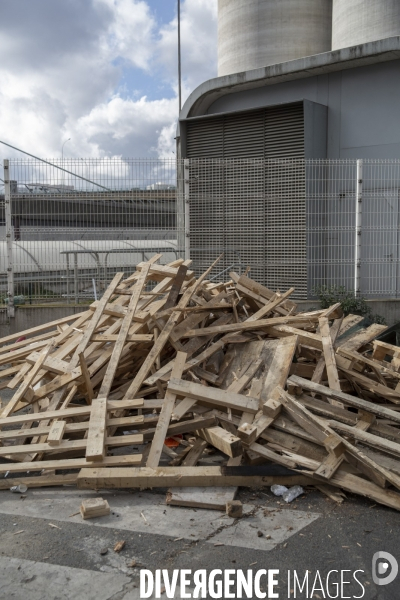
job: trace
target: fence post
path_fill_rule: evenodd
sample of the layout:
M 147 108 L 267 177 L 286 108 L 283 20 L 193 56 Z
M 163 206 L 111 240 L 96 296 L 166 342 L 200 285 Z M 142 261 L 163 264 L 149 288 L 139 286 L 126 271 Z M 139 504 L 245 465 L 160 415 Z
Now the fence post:
M 7 279 L 8 289 L 7 294 L 8 298 L 7 313 L 8 318 L 15 318 L 14 295 L 14 283 L 13 260 L 13 235 L 12 222 L 11 199 L 11 187 L 9 167 L 9 160 L 4 158 L 4 174 L 5 196 L 5 213 L 6 235 L 7 259 Z
M 190 163 L 189 159 L 184 159 L 184 195 L 185 217 L 185 260 L 190 260 Z
M 363 159 L 357 159 L 356 188 L 355 232 L 355 248 L 354 271 L 354 292 L 355 298 L 360 293 L 361 289 L 361 246 L 362 238 L 361 240 L 362 228 L 362 205 L 363 183 Z

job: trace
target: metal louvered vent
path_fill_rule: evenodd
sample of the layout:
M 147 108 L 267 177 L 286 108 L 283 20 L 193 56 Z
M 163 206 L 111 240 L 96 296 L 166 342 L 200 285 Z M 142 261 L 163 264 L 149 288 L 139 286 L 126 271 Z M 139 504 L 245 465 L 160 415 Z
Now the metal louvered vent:
M 226 251 L 221 271 L 233 265 L 251 266 L 251 277 L 273 289 L 284 291 L 294 285 L 297 298 L 307 298 L 306 222 L 304 143 L 304 111 L 301 103 L 187 121 L 187 156 L 190 160 L 190 234 L 191 256 L 198 271 L 203 271 L 218 252 Z

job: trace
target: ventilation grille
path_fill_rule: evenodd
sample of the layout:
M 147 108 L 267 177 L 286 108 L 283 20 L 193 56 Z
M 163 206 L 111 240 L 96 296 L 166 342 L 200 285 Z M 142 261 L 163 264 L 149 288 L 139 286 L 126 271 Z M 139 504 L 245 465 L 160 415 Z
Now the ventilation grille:
M 225 258 L 220 264 L 221 272 L 233 265 L 251 266 L 251 277 L 273 289 L 287 290 L 291 286 L 296 287 L 296 298 L 307 298 L 306 231 L 303 103 L 187 121 L 187 157 L 191 159 L 190 168 L 190 233 L 191 255 L 198 273 L 204 271 L 219 252 L 225 251 Z

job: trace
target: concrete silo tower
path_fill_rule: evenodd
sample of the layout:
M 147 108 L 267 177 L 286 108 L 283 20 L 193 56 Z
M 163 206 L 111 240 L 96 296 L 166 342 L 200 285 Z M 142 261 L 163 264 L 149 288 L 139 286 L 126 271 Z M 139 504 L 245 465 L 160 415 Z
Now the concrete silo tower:
M 332 49 L 334 50 L 362 44 L 400 35 L 400 0 L 333 0 L 333 17 L 332 40 Z
M 332 0 L 218 0 L 218 75 L 221 76 L 267 66 L 325 52 L 331 50 L 332 18 Z

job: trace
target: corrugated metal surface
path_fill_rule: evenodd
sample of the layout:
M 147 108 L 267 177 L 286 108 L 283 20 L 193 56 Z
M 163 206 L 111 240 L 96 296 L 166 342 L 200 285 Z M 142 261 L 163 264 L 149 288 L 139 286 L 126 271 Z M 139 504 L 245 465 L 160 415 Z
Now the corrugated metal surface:
M 307 297 L 306 230 L 304 148 L 304 119 L 303 102 L 294 104 L 187 121 L 187 157 L 191 159 L 190 176 L 190 227 L 191 255 L 199 271 L 203 270 L 220 250 L 227 249 L 221 270 L 237 262 L 239 257 L 244 266 L 250 265 L 252 277 L 272 288 L 283 291 L 294 285 L 298 297 Z

